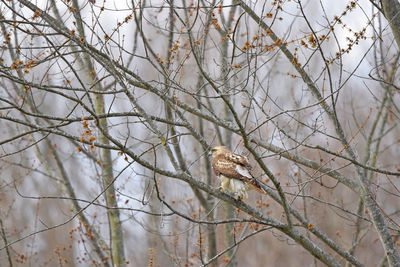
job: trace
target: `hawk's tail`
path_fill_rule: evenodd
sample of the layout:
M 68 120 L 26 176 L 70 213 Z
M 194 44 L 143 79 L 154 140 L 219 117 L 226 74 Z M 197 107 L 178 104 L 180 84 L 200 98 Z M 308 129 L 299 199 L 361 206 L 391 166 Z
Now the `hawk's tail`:
M 260 193 L 265 193 L 265 191 L 262 187 L 260 182 L 255 178 L 253 176 L 253 179 L 247 183 L 251 188 L 251 189 L 255 190 Z

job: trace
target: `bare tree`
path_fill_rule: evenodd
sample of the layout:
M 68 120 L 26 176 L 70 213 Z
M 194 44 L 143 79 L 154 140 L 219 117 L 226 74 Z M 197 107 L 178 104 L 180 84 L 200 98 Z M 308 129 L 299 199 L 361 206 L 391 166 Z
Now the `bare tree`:
M 361 266 L 400 266 L 398 246 L 399 222 L 400 130 L 399 125 L 399 37 L 400 5 L 398 1 L 214 1 L 161 0 L 157 1 L 49 1 L 3 0 L 0 5 L 0 24 L 3 40 L 0 58 L 1 184 L 0 205 L 1 262 L 10 266 L 24 265 L 63 264 L 106 266 L 244 266 L 292 266 L 296 265 Z M 207 154 L 213 145 L 223 145 L 250 157 L 254 175 L 263 192 L 249 192 L 249 198 L 238 200 L 230 192 L 220 191 Z

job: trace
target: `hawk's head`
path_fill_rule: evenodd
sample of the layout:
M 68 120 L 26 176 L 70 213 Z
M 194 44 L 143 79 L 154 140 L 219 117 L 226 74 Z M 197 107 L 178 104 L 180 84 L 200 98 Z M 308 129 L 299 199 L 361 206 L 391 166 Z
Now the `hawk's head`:
M 220 154 L 227 153 L 231 152 L 225 147 L 223 146 L 215 146 L 210 149 L 209 155 L 214 158 L 215 157 Z

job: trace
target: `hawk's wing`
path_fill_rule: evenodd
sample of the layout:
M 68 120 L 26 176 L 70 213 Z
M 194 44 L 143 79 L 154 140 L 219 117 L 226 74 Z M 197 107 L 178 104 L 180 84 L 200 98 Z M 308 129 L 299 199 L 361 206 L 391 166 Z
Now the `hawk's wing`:
M 212 164 L 213 168 L 217 175 L 222 175 L 228 178 L 241 180 L 245 183 L 250 185 L 254 188 L 259 190 L 261 189 L 253 177 L 250 172 L 251 167 L 249 161 L 247 157 L 232 153 L 226 153 L 217 156 L 213 159 Z
M 250 162 L 246 156 L 241 156 L 243 155 L 235 154 L 230 152 L 225 154 L 225 158 L 233 162 L 244 166 L 248 169 L 250 170 L 251 168 Z
M 247 158 L 242 156 L 231 153 L 225 153 L 227 154 L 222 154 L 215 157 L 212 162 L 213 168 L 217 175 L 221 174 L 229 178 L 238 179 L 248 183 L 252 178 L 252 177 L 249 171 L 250 166 Z

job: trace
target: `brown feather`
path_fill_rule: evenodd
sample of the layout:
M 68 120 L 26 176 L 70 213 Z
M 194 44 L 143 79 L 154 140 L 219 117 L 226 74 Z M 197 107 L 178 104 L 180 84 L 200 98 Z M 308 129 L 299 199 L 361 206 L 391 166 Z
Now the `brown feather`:
M 244 166 L 248 169 L 249 169 L 250 171 L 251 167 L 250 163 L 247 157 L 245 156 L 240 155 L 232 153 L 228 152 L 230 153 L 226 153 L 225 156 L 227 159 L 233 162 Z
M 212 160 L 212 166 L 217 176 L 222 175 L 228 178 L 240 180 L 247 184 L 257 191 L 262 192 L 261 188 L 255 180 L 255 179 L 244 176 L 239 173 L 236 169 L 237 166 L 242 167 L 240 168 L 246 169 L 250 172 L 251 166 L 247 157 L 229 152 L 230 151 L 223 151 L 226 153 L 217 153 Z

